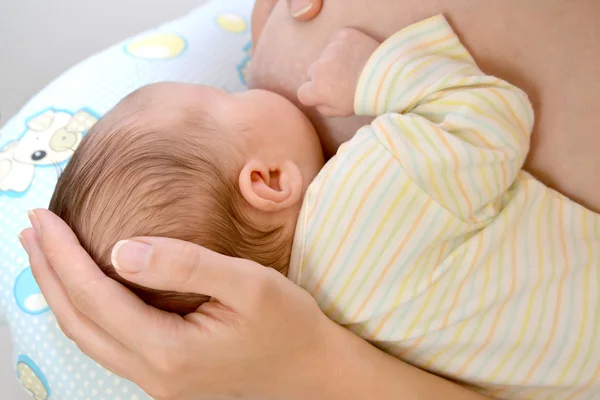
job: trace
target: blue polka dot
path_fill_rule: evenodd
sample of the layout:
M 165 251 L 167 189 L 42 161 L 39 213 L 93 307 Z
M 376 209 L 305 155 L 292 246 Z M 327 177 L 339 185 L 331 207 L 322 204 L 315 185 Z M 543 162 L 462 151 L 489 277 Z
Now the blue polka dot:
M 21 272 L 21 273 L 17 278 L 14 285 L 14 296 L 17 304 L 22 311 L 28 314 L 35 315 L 41 314 L 48 311 L 49 308 L 43 296 L 39 287 L 32 274 L 31 268 L 28 268 Z

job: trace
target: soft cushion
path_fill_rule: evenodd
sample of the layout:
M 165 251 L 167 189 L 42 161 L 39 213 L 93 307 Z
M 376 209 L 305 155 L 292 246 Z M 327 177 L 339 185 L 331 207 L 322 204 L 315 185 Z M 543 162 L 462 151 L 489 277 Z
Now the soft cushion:
M 149 398 L 137 386 L 110 373 L 84 355 L 61 332 L 31 273 L 27 258 L 17 239 L 18 232 L 28 226 L 27 209 L 47 206 L 60 172 L 89 128 L 123 97 L 140 86 L 164 80 L 207 84 L 231 91 L 246 90 L 245 74 L 250 50 L 249 20 L 253 0 L 213 0 L 182 18 L 122 42 L 76 65 L 54 81 L 32 99 L 0 129 L 0 320 L 9 324 L 15 348 L 15 372 L 25 388 L 38 399 L 140 399 Z

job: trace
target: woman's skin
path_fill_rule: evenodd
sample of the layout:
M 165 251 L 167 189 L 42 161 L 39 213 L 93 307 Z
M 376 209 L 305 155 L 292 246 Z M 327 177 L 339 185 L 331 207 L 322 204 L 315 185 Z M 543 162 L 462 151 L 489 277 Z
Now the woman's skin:
M 376 349 L 360 338 L 329 320 L 321 311 L 312 297 L 276 271 L 246 260 L 230 258 L 186 242 L 161 238 L 136 238 L 152 247 L 150 254 L 131 253 L 127 244 L 122 246 L 116 260 L 124 279 L 153 288 L 208 294 L 216 300 L 202 305 L 196 312 L 183 317 L 161 311 L 147 305 L 120 284 L 105 276 L 80 245 L 70 228 L 50 211 L 39 209 L 30 214 L 32 226 L 21 233 L 22 243 L 28 253 L 33 273 L 62 330 L 86 354 L 111 371 L 134 382 L 156 400 L 240 399 L 281 400 L 448 399 L 478 400 L 482 397 L 459 386 L 410 366 Z
M 326 0 L 320 14 L 310 22 L 299 23 L 290 18 L 287 3 L 279 2 L 274 8 L 254 52 L 251 85 L 274 91 L 296 101 L 296 91 L 305 81 L 308 68 L 316 59 L 333 33 L 340 28 L 349 27 L 360 29 L 379 40 L 383 40 L 407 25 L 439 13 L 445 14 L 482 69 L 487 73 L 496 75 L 522 88 L 529 94 L 535 109 L 537 121 L 532 139 L 531 150 L 525 169 L 547 185 L 594 211 L 600 212 L 600 113 L 597 108 L 600 103 L 600 2 L 596 0 L 498 0 L 490 1 L 468 0 Z M 308 110 L 320 133 L 324 146 L 331 156 L 339 145 L 349 139 L 366 120 L 362 118 L 323 119 L 313 110 Z
M 158 238 L 138 238 L 152 247 L 150 255 L 130 251 L 135 247 L 123 245 L 117 256 L 123 278 L 153 288 L 205 293 L 214 296 L 218 301 L 205 304 L 195 313 L 183 318 L 148 307 L 119 284 L 103 275 L 78 243 L 72 231 L 57 217 L 45 210 L 36 210 L 31 218 L 33 229 L 24 230 L 21 237 L 35 276 L 62 329 L 87 354 L 115 372 L 135 382 L 157 399 L 239 398 L 282 399 L 482 399 L 479 395 L 392 358 L 327 319 L 306 292 L 271 270 L 246 260 L 232 259 L 188 243 Z M 412 22 L 444 11 L 484 69 L 527 89 L 538 109 L 538 123 L 528 168 L 543 180 L 596 211 L 600 209 L 600 196 L 592 172 L 600 166 L 598 129 L 600 120 L 595 109 L 599 103 L 598 14 L 600 5 L 593 0 L 557 1 L 509 0 L 486 2 L 475 0 L 326 0 L 322 13 L 312 22 L 296 23 L 289 15 L 289 4 L 280 1 L 267 22 L 255 54 L 254 85 L 270 88 L 294 98 L 311 62 L 315 60 L 331 33 L 339 27 L 375 27 L 364 31 L 381 39 Z M 360 121 L 353 119 L 324 121 L 313 115 L 323 130 L 324 143 L 330 151 L 355 132 Z M 259 0 L 258 6 L 264 6 L 263 22 L 274 0 Z M 317 13 L 321 3 L 307 15 Z

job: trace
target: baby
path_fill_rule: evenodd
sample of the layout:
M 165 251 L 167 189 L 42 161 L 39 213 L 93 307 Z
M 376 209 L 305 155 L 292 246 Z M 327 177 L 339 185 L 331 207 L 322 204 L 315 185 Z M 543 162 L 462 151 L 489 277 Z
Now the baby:
M 124 283 L 149 304 L 165 310 L 185 314 L 195 311 L 207 298 L 199 295 L 155 291 L 124 282 L 115 272 L 110 260 L 110 251 L 118 240 L 134 236 L 164 236 L 193 242 L 227 255 L 250 259 L 286 274 L 296 221 L 306 189 L 324 164 L 318 137 L 308 119 L 289 101 L 271 92 L 255 90 L 234 94 L 206 86 L 174 83 L 159 83 L 141 88 L 125 98 L 90 130 L 76 151 L 59 180 L 49 208 L 66 221 L 77 235 L 83 246 L 108 275 Z
M 382 44 L 357 30 L 345 29 L 337 33 L 308 73 L 310 79 L 298 91 L 298 100 L 328 116 L 363 115 L 375 117 L 373 123 L 360 129 L 321 170 L 323 158 L 315 130 L 297 107 L 273 93 L 254 91 L 232 95 L 209 87 L 164 83 L 142 88 L 122 101 L 89 132 L 60 178 L 50 208 L 71 226 L 85 247 L 107 274 L 119 279 L 110 263 L 110 249 L 118 240 L 134 236 L 166 236 L 190 241 L 231 256 L 247 258 L 277 269 L 312 294 L 327 315 L 390 354 L 432 372 L 469 385 L 493 397 L 509 398 L 588 397 L 599 390 L 600 352 L 593 351 L 600 321 L 591 317 L 597 304 L 598 287 L 591 276 L 600 276 L 597 257 L 600 217 L 553 191 L 522 171 L 534 117 L 527 95 L 509 83 L 483 74 L 443 17 L 437 16 L 402 30 Z M 208 299 L 190 294 L 158 292 L 123 282 L 150 304 L 171 312 L 188 313 Z

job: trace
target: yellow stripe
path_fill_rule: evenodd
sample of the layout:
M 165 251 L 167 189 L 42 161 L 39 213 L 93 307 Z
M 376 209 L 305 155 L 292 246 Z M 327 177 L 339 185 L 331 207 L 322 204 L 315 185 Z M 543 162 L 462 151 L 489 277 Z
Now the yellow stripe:
M 375 145 L 364 152 L 356 161 L 345 175 L 343 180 L 334 198 L 331 202 L 330 208 L 324 218 L 320 228 L 312 243 L 313 243 L 306 256 L 304 260 L 310 259 L 312 253 L 315 249 L 316 245 L 320 244 L 320 238 L 327 224 L 329 219 L 332 215 L 334 210 L 336 210 L 340 198 L 347 184 L 350 182 L 351 178 L 355 178 L 354 172 L 361 166 L 365 159 L 375 152 L 380 146 Z
M 443 196 L 437 183 L 436 174 L 434 171 L 432 164 L 427 156 L 427 152 L 424 151 L 417 142 L 412 142 L 413 146 L 423 154 L 427 168 L 429 177 L 429 181 L 434 191 L 437 196 L 437 200 L 445 209 L 449 208 L 445 200 L 445 196 Z M 443 169 L 445 169 L 446 165 L 445 161 L 438 148 L 437 144 L 433 143 L 429 133 L 424 130 L 425 128 L 419 123 L 417 122 L 412 124 L 419 132 L 421 138 L 425 139 L 436 154 L 438 159 L 444 161 Z M 457 209 L 459 208 L 458 200 L 454 191 L 449 191 L 450 197 L 453 201 Z M 404 123 L 403 119 L 399 115 L 398 119 L 398 123 L 402 125 L 409 133 L 410 131 Z M 442 174 L 447 187 L 451 187 L 447 174 Z
M 579 354 L 582 344 L 587 325 L 589 324 L 588 318 L 589 306 L 591 302 L 590 295 L 591 275 L 593 260 L 592 248 L 590 242 L 586 237 L 587 229 L 587 211 L 583 210 L 582 221 L 582 229 L 583 233 L 582 238 L 585 238 L 588 257 L 588 261 L 584 269 L 585 273 L 584 278 L 583 299 L 581 323 L 576 343 L 571 356 L 565 365 L 557 381 L 557 385 L 560 386 L 563 382 L 567 374 L 571 369 L 575 360 Z M 586 351 L 592 352 L 592 349 L 588 348 Z
M 386 110 L 390 110 L 389 105 L 391 98 L 392 94 L 397 93 L 396 82 L 408 66 L 406 63 L 403 68 L 399 69 L 392 79 L 388 86 L 389 88 L 388 93 L 385 100 L 384 109 Z M 416 66 L 409 72 L 403 77 L 403 81 L 407 81 L 418 72 L 427 66 L 434 62 L 439 62 L 439 60 L 433 57 L 432 57 L 427 60 L 423 61 L 417 66 Z M 421 96 L 424 91 L 428 89 L 426 85 L 421 91 Z
M 368 71 L 374 70 L 383 58 L 383 53 L 387 52 L 390 47 L 394 47 L 396 46 L 395 42 L 403 38 L 421 30 L 427 31 L 431 29 L 424 26 L 431 23 L 437 25 L 441 24 L 439 20 L 444 18 L 439 16 L 435 16 L 402 29 L 387 39 L 384 45 L 378 47 L 371 56 L 363 70 Z M 414 38 L 413 36 L 412 40 L 418 39 L 422 41 L 422 38 Z M 362 78 L 364 74 L 360 76 Z
M 487 176 L 485 172 L 490 169 L 485 167 L 486 165 L 491 163 L 495 161 L 494 159 L 490 160 L 487 159 L 490 152 L 480 148 L 481 147 L 475 145 L 471 148 L 478 151 L 480 155 L 481 159 L 480 165 L 472 166 L 479 172 L 481 176 L 481 180 L 485 188 L 488 200 L 495 197 L 492 193 L 491 185 Z M 447 121 L 444 122 L 441 128 L 449 132 L 455 130 L 461 130 L 455 126 Z M 481 143 L 485 143 L 486 147 L 491 148 L 491 144 L 487 142 L 486 138 L 473 131 L 468 134 L 474 136 L 479 139 L 480 139 Z M 507 157 L 506 153 L 502 152 L 506 159 Z M 503 179 L 506 181 L 506 178 Z M 496 169 L 492 169 L 492 171 Z
M 420 222 L 423 218 L 432 202 L 432 198 L 428 198 L 427 202 L 426 202 L 407 234 L 399 245 L 396 251 L 389 262 L 385 267 L 369 293 L 363 300 L 363 301 L 359 308 L 351 318 L 352 320 L 356 320 L 364 308 L 368 303 L 371 298 L 391 267 L 395 262 L 397 258 L 405 246 L 408 241 L 408 238 L 412 237 Z
M 543 212 L 547 210 L 544 205 L 548 200 L 551 191 L 546 190 L 543 198 L 538 205 L 539 211 L 537 218 L 537 233 L 536 238 L 538 254 L 537 264 L 538 268 L 538 280 L 530 292 L 530 296 L 524 319 L 524 321 L 532 321 L 532 315 L 536 299 L 539 299 L 538 292 L 540 291 L 544 277 L 544 262 L 545 264 L 544 250 L 545 246 L 542 240 L 542 230 Z M 506 380 L 511 382 L 516 372 L 520 374 L 520 368 L 523 363 L 529 359 L 529 355 L 533 349 L 533 346 L 528 346 L 519 356 L 519 360 L 515 366 L 511 368 L 511 372 Z M 544 296 L 539 312 L 542 316 L 545 315 L 547 296 Z M 523 325 L 520 337 L 531 330 L 531 323 Z M 543 323 L 539 323 L 532 337 L 538 338 Z M 545 231 L 550 231 L 549 226 Z
M 429 288 L 427 297 L 420 309 L 406 331 L 405 337 L 410 337 L 418 322 L 422 322 L 422 317 L 424 312 L 428 307 L 434 294 L 436 293 L 436 289 L 439 284 L 439 279 L 434 282 L 433 278 L 435 267 L 428 277 L 428 284 Z M 447 245 L 447 241 L 444 241 L 440 247 L 436 261 L 433 265 L 429 263 L 430 258 L 435 254 L 433 251 L 427 252 L 423 252 L 416 264 L 421 266 L 421 268 L 425 271 L 425 266 L 430 265 L 439 266 L 445 251 Z M 443 228 L 437 236 L 433 243 L 437 243 L 441 239 L 452 224 L 453 221 L 450 217 Z M 424 256 L 427 255 L 427 259 L 421 264 L 420 259 Z M 420 277 L 416 281 L 421 282 Z M 419 337 L 422 341 L 423 336 Z M 419 344 L 415 344 L 412 348 Z
M 463 278 L 458 286 L 452 303 L 445 316 L 439 329 L 441 330 L 445 329 L 448 325 L 451 314 L 458 303 L 459 298 L 466 281 L 467 280 Z M 423 368 L 427 369 L 438 360 L 437 359 L 453 347 L 460 336 L 460 331 L 458 330 L 449 344 L 429 358 L 429 360 L 423 364 Z M 478 239 L 477 247 L 470 267 L 466 275 L 467 276 L 471 275 L 478 264 L 477 262 L 483 247 L 483 235 L 480 234 L 475 237 Z
M 595 314 L 591 336 L 590 345 L 586 349 L 585 358 L 581 364 L 580 368 L 576 374 L 577 378 L 581 378 L 589 363 L 591 358 L 597 354 L 596 346 L 598 338 L 600 337 L 598 330 L 600 327 L 600 314 L 596 313 Z M 600 237 L 599 227 L 600 225 L 600 218 L 596 218 L 598 214 L 593 214 L 594 217 L 592 227 L 593 225 L 593 234 L 589 235 L 597 242 Z M 595 268 L 596 274 L 596 281 L 597 285 L 596 288 L 600 287 L 600 271 L 597 267 Z M 592 256 L 592 260 L 597 263 L 598 257 Z M 586 210 L 586 214 L 590 214 L 592 213 Z
M 402 279 L 402 283 L 397 295 L 390 309 L 392 310 L 396 309 L 404 297 L 404 294 L 407 288 L 409 282 L 414 282 L 411 280 L 412 276 L 418 271 L 419 267 L 424 268 L 420 264 L 414 263 L 411 269 L 406 276 Z M 389 312 L 380 322 L 375 329 L 374 333 L 375 335 L 379 334 L 384 327 L 388 320 L 392 317 L 393 313 Z M 445 227 L 446 229 L 450 224 L 450 220 Z M 439 261 L 438 263 L 433 265 L 439 265 Z M 445 247 L 445 242 L 442 248 Z M 441 252 L 440 255 L 441 258 Z
M 498 108 L 499 104 L 487 96 L 488 93 L 481 93 L 481 91 L 470 91 L 469 94 L 478 99 L 489 107 L 497 114 L 497 116 L 512 126 L 514 124 L 513 128 L 519 126 L 523 132 L 523 135 L 518 134 L 514 129 L 509 130 L 513 138 L 516 145 L 523 146 L 528 142 L 529 135 L 525 132 L 525 128 L 514 112 L 505 98 L 499 93 L 498 89 L 491 87 L 486 87 L 485 92 L 495 93 L 500 99 L 500 101 L 505 103 L 503 108 Z M 514 117 L 517 121 L 512 121 L 507 114 L 505 111 L 508 110 L 508 114 Z
M 378 103 L 387 76 L 390 72 L 391 68 L 398 63 L 401 58 L 405 58 L 414 52 L 434 46 L 434 45 L 443 43 L 456 37 L 453 32 L 438 39 L 429 42 L 421 43 L 414 47 L 403 52 L 391 62 L 390 62 L 381 75 L 380 81 L 376 91 L 374 102 L 374 109 L 376 112 L 380 109 Z
M 570 400 L 574 399 L 578 396 L 583 393 L 587 390 L 592 387 L 592 386 L 600 377 L 600 365 L 597 365 L 594 373 L 592 377 L 586 385 L 578 389 L 567 398 L 566 400 Z
M 458 157 L 450 145 L 445 136 L 445 133 L 438 128 L 432 126 L 434 131 L 438 134 L 438 136 L 447 149 L 450 153 L 454 161 L 455 167 L 454 173 L 457 186 L 458 186 L 459 190 L 463 197 L 468 209 L 468 214 L 470 220 L 473 215 L 473 209 L 472 204 L 469 197 L 466 193 L 465 189 L 460 178 L 459 167 L 460 162 Z M 447 189 L 450 190 L 450 188 Z
M 505 110 L 508 110 L 515 123 L 519 126 L 522 134 L 520 137 L 514 137 L 519 142 L 523 142 L 523 141 L 527 142 L 529 137 L 530 133 L 527 128 L 523 124 L 521 119 L 517 116 L 510 103 L 498 89 L 494 88 L 490 88 L 491 93 L 493 93 L 503 103 Z
M 552 326 L 548 339 L 544 346 L 542 351 L 522 382 L 523 385 L 527 384 L 546 355 L 555 336 L 561 310 L 563 287 L 569 271 L 570 260 L 569 260 L 566 248 L 566 243 L 563 220 L 563 200 L 557 196 L 559 208 L 558 223 L 555 227 L 560 231 L 561 245 L 565 262 L 562 275 L 559 282 L 556 305 L 554 312 Z
M 440 99 L 436 104 L 447 106 L 451 108 L 466 107 L 470 109 L 477 114 L 483 117 L 486 117 L 496 122 L 506 130 L 509 131 L 513 131 L 514 136 L 514 127 L 505 122 L 501 119 L 499 119 L 492 115 L 486 112 L 474 104 L 473 104 L 464 100 Z
M 314 205 L 307 216 L 307 220 L 310 220 L 314 214 L 314 213 L 319 207 L 321 197 L 324 192 L 325 185 L 328 181 L 329 176 L 337 165 L 337 164 L 343 157 L 335 157 L 329 162 L 331 163 L 327 169 L 324 176 L 321 178 L 321 184 L 317 191 L 317 196 L 313 203 Z
M 370 254 L 374 245 L 381 234 L 385 225 L 397 210 L 398 205 L 402 199 L 404 199 L 408 190 L 411 186 L 411 182 L 407 181 L 404 186 L 393 201 L 386 214 L 381 219 L 376 231 L 351 272 L 342 288 L 339 292 L 330 308 L 324 313 L 329 315 L 336 306 L 348 288 L 354 281 L 355 276 L 361 269 L 365 260 Z M 361 287 L 357 288 L 355 292 L 360 293 L 363 284 L 368 280 L 368 275 L 361 280 Z M 341 314 L 345 314 L 351 302 L 348 302 Z M 396 232 L 392 232 L 392 237 L 395 236 Z M 379 253 L 380 255 L 384 252 L 380 249 Z M 368 270 L 369 273 L 374 270 L 372 268 Z M 376 265 L 378 261 L 377 259 L 374 263 Z M 398 227 L 402 226 L 399 222 Z
M 517 237 L 516 232 L 513 232 L 513 241 L 511 269 L 511 280 L 509 292 L 500 306 L 492 324 L 492 326 L 488 335 L 484 341 L 479 347 L 459 369 L 458 374 L 464 374 L 465 371 L 477 356 L 490 344 L 496 333 L 496 330 L 498 326 L 503 312 L 514 293 L 516 288 L 517 265 L 516 254 L 516 244 L 515 242 Z M 524 185 L 524 194 L 525 198 L 524 203 L 526 204 L 528 200 L 528 187 Z M 521 213 L 515 226 L 515 230 L 519 224 L 523 216 L 523 213 Z
M 479 337 L 479 333 L 484 321 L 486 319 L 480 316 L 477 319 L 476 325 L 469 338 L 470 339 L 463 340 L 463 345 L 456 349 L 453 355 L 449 356 L 447 361 L 442 368 L 445 370 L 456 363 L 456 357 L 464 355 L 465 349 L 471 346 L 475 338 Z M 485 266 L 485 279 L 480 293 L 487 293 L 487 288 L 488 288 L 491 276 L 491 262 L 493 258 L 488 256 Z M 487 297 L 483 294 L 480 298 L 478 306 L 475 312 L 476 315 L 482 313 Z M 473 321 L 467 320 L 462 321 L 457 330 L 457 336 L 462 337 L 465 327 Z M 494 304 L 497 299 L 499 294 L 499 290 L 497 290 L 495 300 L 492 304 Z
M 409 110 L 414 107 L 418 107 L 417 103 L 422 101 L 425 93 L 428 89 L 432 92 L 429 96 L 427 104 L 438 100 L 446 94 L 446 90 L 439 89 L 447 85 L 448 80 L 455 78 L 452 74 L 448 74 L 445 78 L 443 78 L 436 88 L 432 89 L 430 85 L 424 85 L 421 91 L 410 100 L 406 105 L 405 109 Z M 467 69 L 474 69 L 473 65 L 468 65 L 454 72 L 454 74 L 458 74 Z M 470 78 L 464 76 L 457 84 L 457 86 L 463 86 L 465 82 Z M 457 43 L 444 50 L 445 51 L 454 48 L 463 48 L 462 44 Z M 388 104 L 390 95 L 394 92 L 392 90 L 385 103 Z M 455 57 L 459 60 L 464 57 Z
M 485 150 L 480 149 L 481 154 L 496 152 L 503 154 L 504 160 L 508 160 L 509 156 L 506 149 L 502 148 L 503 147 L 498 148 L 494 146 L 488 141 L 486 137 L 475 130 L 473 129 L 468 130 L 469 140 L 465 140 L 468 144 L 472 144 L 474 138 L 478 140 L 480 144 L 484 144 Z M 503 189 L 508 188 L 508 181 L 506 167 L 506 163 L 500 161 L 500 170 L 502 174 Z M 447 105 L 451 101 L 455 103 L 451 108 L 455 108 L 462 104 L 466 106 L 467 104 L 460 101 L 454 101 L 445 99 L 436 103 L 435 106 Z M 437 113 L 448 114 L 448 111 L 443 111 L 441 110 Z M 464 132 L 464 128 L 457 128 L 456 130 Z M 493 167 L 492 172 L 498 171 Z
M 526 333 L 532 328 L 529 323 L 531 316 L 532 306 L 534 299 L 533 293 L 530 299 L 529 306 L 527 309 L 524 319 L 523 318 L 524 323 L 522 326 L 521 331 L 518 337 L 513 345 L 509 351 L 505 353 L 504 357 L 501 361 L 496 368 L 488 378 L 489 381 L 494 381 L 514 354 L 516 350 L 520 347 L 522 343 Z M 523 181 L 523 185 L 528 185 L 528 181 Z M 541 252 L 541 248 L 538 247 L 538 251 Z M 538 269 L 541 265 L 541 262 L 538 264 Z M 537 288 L 539 285 L 539 280 L 536 286 Z M 536 290 L 534 286 L 534 291 Z
M 437 322 L 437 316 L 440 312 L 439 310 L 447 296 L 449 292 L 454 286 L 454 282 L 458 273 L 459 268 L 452 268 L 453 265 L 461 265 L 467 255 L 467 251 L 462 251 L 461 254 L 460 259 L 455 256 L 456 249 L 452 254 L 454 258 L 451 262 L 451 267 L 449 268 L 451 275 L 449 282 L 445 282 L 445 290 L 439 297 L 437 304 L 432 312 L 429 313 L 431 317 L 427 323 L 424 332 L 427 333 L 433 331 L 430 327 L 433 322 Z M 425 338 L 425 336 L 421 336 L 417 341 L 409 346 L 406 350 L 406 353 L 420 344 Z M 436 287 L 433 293 L 438 294 L 439 289 L 437 289 L 439 280 L 436 284 Z M 460 228 L 457 235 L 464 231 Z M 401 358 L 400 353 L 396 357 Z M 433 330 L 437 331 L 437 326 Z M 420 310 L 425 312 L 425 309 Z
M 389 159 L 369 187 L 366 189 L 360 202 L 357 206 L 353 213 L 348 226 L 332 258 L 324 272 L 322 273 L 320 278 L 315 287 L 311 292 L 314 297 L 323 284 L 329 272 L 335 263 L 335 261 L 341 250 L 356 221 L 358 212 L 363 206 L 370 194 L 377 185 L 388 169 L 395 160 Z M 332 204 L 336 204 L 335 200 Z
M 491 277 L 492 260 L 495 261 L 494 266 L 498 274 L 495 294 L 493 299 L 489 304 L 493 306 L 499 303 L 499 299 L 502 287 L 499 283 L 502 275 L 504 271 L 500 268 L 497 268 L 498 265 L 504 265 L 504 251 L 498 251 L 497 255 L 488 255 L 485 271 L 485 280 L 481 290 L 482 295 L 480 298 L 476 314 L 478 314 L 483 311 L 485 303 L 488 298 L 488 292 L 487 288 Z M 457 357 L 462 356 L 461 359 L 465 356 L 464 351 L 474 343 L 479 336 L 479 332 L 483 326 L 483 323 L 487 321 L 487 311 L 483 315 L 478 316 L 476 325 L 469 338 L 463 341 L 464 344 L 457 349 L 448 359 L 443 368 L 454 365 Z M 502 213 L 503 226 L 496 228 L 501 232 L 507 232 L 509 225 L 508 213 Z M 464 328 L 470 321 L 466 320 L 461 325 L 458 330 L 462 332 Z

